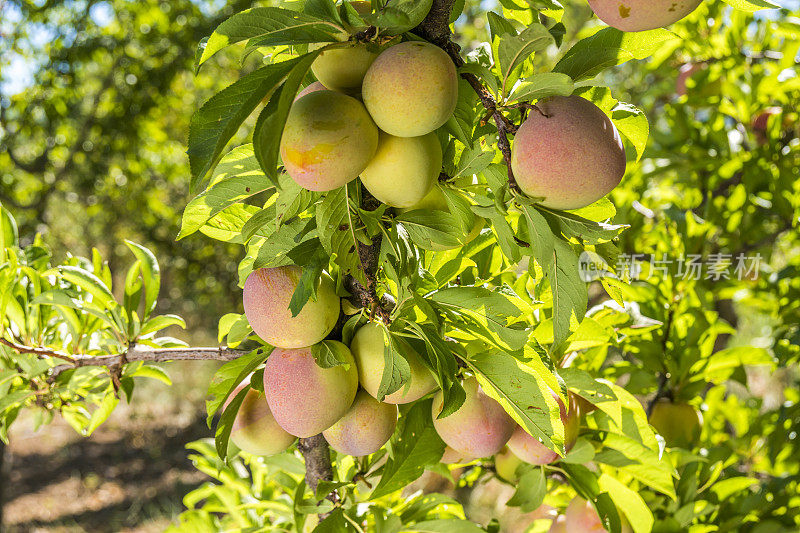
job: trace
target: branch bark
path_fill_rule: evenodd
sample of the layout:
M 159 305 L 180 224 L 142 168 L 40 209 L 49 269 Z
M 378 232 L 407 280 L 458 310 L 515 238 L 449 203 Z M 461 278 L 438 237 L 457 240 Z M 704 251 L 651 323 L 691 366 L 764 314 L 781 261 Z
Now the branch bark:
M 456 0 L 434 0 L 431 10 L 421 24 L 412 30 L 413 33 L 435 44 L 448 53 L 457 68 L 462 67 L 465 63 L 460 54 L 460 47 L 451 41 L 451 34 L 449 24 L 449 18 Z M 509 135 L 516 133 L 516 127 L 502 113 L 498 108 L 498 103 L 494 96 L 481 82 L 477 76 L 467 73 L 461 73 L 461 77 L 468 82 L 476 93 L 482 105 L 487 111 L 487 117 L 491 117 L 498 129 L 498 145 L 507 168 L 509 187 L 514 190 L 518 190 L 511 164 L 511 150 Z
M 305 478 L 306 484 L 315 494 L 320 481 L 329 481 L 333 479 L 333 470 L 328 443 L 321 433 L 312 437 L 299 439 L 297 447 L 304 458 L 306 471 Z M 334 491 L 326 495 L 325 498 L 335 505 L 339 502 L 338 492 Z M 330 513 L 324 513 L 320 515 L 320 520 L 324 520 Z

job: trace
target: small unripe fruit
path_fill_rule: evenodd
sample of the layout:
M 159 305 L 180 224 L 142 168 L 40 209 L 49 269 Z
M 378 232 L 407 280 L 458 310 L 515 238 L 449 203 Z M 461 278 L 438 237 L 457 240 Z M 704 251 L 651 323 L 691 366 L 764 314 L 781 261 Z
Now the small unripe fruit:
M 332 426 L 323 432 L 323 435 L 332 448 L 341 453 L 354 456 L 365 456 L 376 452 L 387 442 L 394 432 L 399 411 L 395 405 L 379 402 L 363 390 L 359 390 L 352 405 L 346 414 Z
M 702 418 L 699 412 L 686 403 L 680 402 L 673 403 L 667 400 L 660 400 L 654 407 L 649 419 L 650 424 L 663 436 L 667 445 L 673 447 L 691 448 L 698 439 L 700 434 L 702 423 Z
M 319 91 L 324 91 L 329 89 L 317 80 L 307 86 L 298 93 L 294 101 L 296 101 L 308 94 Z
M 440 187 L 435 184 L 425 197 L 417 203 L 410 207 L 399 210 L 402 213 L 415 210 L 436 210 L 450 213 L 446 198 Z M 478 236 L 483 228 L 484 224 L 483 218 L 476 215 L 474 224 L 471 230 L 464 239 L 464 243 L 468 243 Z M 434 251 L 443 251 L 456 248 L 459 246 L 449 246 L 437 244 L 433 244 L 432 246 L 425 248 Z
M 394 136 L 413 137 L 427 134 L 442 126 L 452 116 L 458 97 L 458 79 L 455 67 L 448 54 L 435 45 L 425 42 L 411 41 L 398 44 L 381 53 L 366 73 L 362 88 L 362 96 L 366 107 L 380 129 Z
M 349 43 L 347 47 L 330 49 L 322 52 L 314 61 L 311 68 L 313 73 L 322 84 L 329 89 L 354 94 L 358 93 L 367 71 L 377 56 L 377 53 L 368 50 L 366 45 L 362 43 Z M 326 45 L 327 43 L 309 46 L 309 52 L 313 51 Z
M 316 191 L 328 191 L 341 187 L 356 178 L 364 169 L 375 154 L 378 141 L 378 130 L 361 102 L 351 97 L 335 91 L 315 91 L 295 101 L 290 110 L 280 144 L 280 154 L 287 173 L 293 180 L 306 189 Z
M 385 365 L 384 354 L 385 340 L 383 328 L 378 324 L 371 322 L 361 327 L 355 334 L 352 340 L 350 348 L 357 363 L 359 378 L 362 387 L 373 397 L 377 398 Z M 410 369 L 410 379 L 403 387 L 383 399 L 384 403 L 397 404 L 403 404 L 412 402 L 431 392 L 436 386 L 436 381 L 417 353 L 409 347 L 405 352 Z
M 402 208 L 412 206 L 422 200 L 435 184 L 442 168 L 442 151 L 437 136 L 432 133 L 418 137 L 397 137 L 381 132 L 377 152 L 361 175 L 361 181 L 370 193 L 382 202 L 390 206 Z
M 432 406 L 432 412 L 434 427 L 444 442 L 456 450 L 473 457 L 485 457 L 497 454 L 508 441 L 514 430 L 515 424 L 512 418 L 505 412 L 500 404 L 480 390 L 476 378 L 469 378 L 462 383 L 466 394 L 466 400 L 457 411 L 446 417 L 438 419 L 443 407 L 443 395 L 441 391 L 436 394 Z
M 558 454 L 545 446 L 536 438 L 527 433 L 522 427 L 518 426 L 508 443 L 508 447 L 514 454 L 527 463 L 535 465 L 544 465 L 552 463 L 558 459 Z M 565 427 L 565 447 L 567 451 L 571 450 L 577 439 L 580 417 L 576 402 L 571 399 L 569 413 L 564 407 L 563 403 L 556 393 L 550 392 L 559 405 L 561 420 Z
M 687 16 L 691 13 L 701 4 L 703 0 L 587 0 L 597 17 L 610 26 L 625 32 L 634 32 L 650 30 L 670 25 Z
M 257 269 L 250 274 L 245 283 L 243 293 L 243 302 L 245 314 L 253 330 L 265 341 L 273 346 L 285 348 L 298 348 L 312 345 L 322 340 L 334 327 L 339 315 L 340 305 L 333 280 L 325 273 L 321 276 L 317 290 L 317 299 L 308 301 L 296 317 L 289 309 L 289 304 L 303 270 L 295 266 L 282 267 Z
M 348 370 L 341 366 L 323 369 L 317 365 L 309 347 L 297 349 L 275 349 L 267 359 L 264 372 L 264 383 L 268 404 L 278 424 L 287 432 L 298 437 L 305 438 L 318 434 L 335 424 L 350 408 L 355 397 L 358 385 L 358 376 L 355 363 L 350 352 L 345 345 L 333 341 L 349 364 Z
M 519 480 L 519 476 L 516 473 L 517 468 L 524 463 L 507 447 L 495 456 L 495 471 L 499 477 L 510 483 L 515 483 Z
M 280 427 L 271 412 L 264 394 L 257 390 L 251 388 L 246 394 L 234 420 L 229 438 L 237 447 L 246 452 L 254 455 L 269 456 L 283 452 L 294 442 L 295 438 Z M 225 408 L 249 383 L 249 378 L 234 389 L 225 404 Z
M 541 204 L 547 207 L 565 210 L 582 208 L 600 199 L 610 192 L 620 183 L 626 169 L 626 156 L 620 135 L 611 120 L 596 105 L 578 96 L 561 97 L 555 96 L 536 104 L 540 111 L 533 110 L 517 132 L 512 151 L 512 169 L 518 185 L 523 192 L 532 197 L 543 198 Z

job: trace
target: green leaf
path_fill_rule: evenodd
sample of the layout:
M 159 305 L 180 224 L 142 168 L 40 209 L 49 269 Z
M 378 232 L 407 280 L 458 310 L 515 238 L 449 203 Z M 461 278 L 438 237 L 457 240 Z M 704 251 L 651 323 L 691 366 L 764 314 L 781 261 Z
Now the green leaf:
M 320 247 L 320 251 L 314 254 L 311 262 L 307 265 L 303 265 L 303 271 L 290 301 L 289 307 L 293 317 L 297 316 L 310 299 L 316 299 L 316 292 L 323 270 L 328 264 L 328 257 Z
M 189 157 L 192 172 L 191 189 L 195 192 L 203 182 L 206 175 L 216 164 L 224 148 L 245 120 L 262 100 L 278 88 L 297 63 L 298 58 L 286 61 L 270 64 L 246 75 L 218 93 L 210 99 L 192 116 L 190 127 L 187 153 Z
M 63 279 L 79 287 L 88 293 L 92 295 L 94 303 L 102 308 L 109 309 L 115 308 L 118 305 L 109 289 L 104 282 L 99 279 L 95 274 L 76 266 L 63 265 L 56 268 Z
M 231 45 L 250 39 L 254 41 L 251 46 L 272 46 L 337 41 L 337 35 L 343 31 L 341 27 L 309 15 L 290 10 L 272 7 L 259 7 L 237 13 L 221 23 L 207 41 L 198 63 L 198 67 L 219 51 Z
M 467 176 L 471 176 L 481 172 L 490 165 L 494 157 L 494 152 L 482 150 L 481 145 L 476 145 L 471 148 L 467 148 L 462 152 L 457 165 L 456 174 L 452 177 Z
M 183 238 L 197 231 L 211 218 L 233 204 L 273 187 L 261 169 L 255 156 L 252 144 L 246 144 L 235 148 L 223 156 L 212 177 L 208 187 L 205 191 L 191 200 L 184 210 L 178 240 Z
M 383 401 L 386 395 L 391 394 L 401 389 L 409 380 L 411 376 L 410 367 L 407 358 L 403 354 L 411 350 L 408 344 L 400 338 L 392 334 L 387 329 L 388 338 L 385 338 L 384 351 L 384 368 L 380 384 L 378 390 L 377 397 L 379 401 Z
M 647 144 L 649 133 L 649 122 L 644 112 L 636 107 L 630 104 L 619 102 L 616 108 L 613 109 L 611 119 L 617 128 L 634 147 L 637 155 L 637 162 L 641 159 Z
M 554 347 L 558 346 L 569 337 L 570 331 L 575 330 L 583 319 L 586 313 L 588 301 L 588 293 L 586 284 L 580 277 L 578 257 L 570 244 L 560 239 L 555 239 L 552 262 L 545 268 L 545 272 L 550 282 L 553 298 Z
M 651 55 L 671 41 L 678 39 L 676 35 L 666 29 L 658 29 L 647 31 L 631 33 L 625 33 L 613 28 L 604 28 L 593 35 L 579 41 L 571 48 L 565 54 L 552 71 L 567 74 L 575 81 L 591 78 L 605 69 L 612 66 L 618 65 L 633 59 L 643 59 Z
M 442 519 L 428 520 L 411 525 L 405 526 L 401 532 L 418 533 L 485 533 L 485 530 L 469 520 L 452 518 L 454 519 Z
M 749 12 L 754 12 L 763 9 L 778 9 L 780 6 L 766 0 L 723 0 L 724 2 L 737 9 Z
M 675 498 L 675 492 L 673 480 L 674 469 L 669 458 L 631 438 L 614 433 L 606 433 L 603 439 L 603 448 L 595 454 L 594 461 L 610 465 L 632 476 L 644 484 L 670 497 Z
M 503 82 L 504 93 L 513 71 L 518 67 L 533 53 L 543 50 L 556 41 L 544 25 L 536 23 L 523 30 L 519 35 L 504 34 L 500 37 L 498 45 L 498 61 Z
M 391 454 L 383 468 L 383 472 L 380 480 L 370 496 L 370 500 L 382 497 L 404 488 L 422 474 L 426 466 L 438 463 L 444 451 L 445 445 L 434 429 L 431 414 L 431 408 L 432 400 L 417 401 L 399 422 L 399 426 L 389 443 Z
M 155 308 L 160 290 L 160 268 L 157 260 L 154 254 L 148 248 L 126 239 L 125 243 L 137 258 L 140 264 L 142 279 L 145 289 L 145 306 L 143 319 L 147 318 Z
M 557 227 L 561 229 L 561 233 L 566 237 L 576 239 L 582 244 L 587 245 L 594 245 L 609 242 L 618 236 L 626 229 L 630 227 L 629 225 L 616 225 L 592 221 L 570 212 L 549 209 L 542 207 L 539 210 L 544 216 L 548 220 L 552 221 L 551 227 Z
M 401 214 L 394 219 L 403 225 L 412 241 L 422 249 L 433 250 L 460 246 L 464 236 L 461 232 L 454 216 L 448 212 L 432 209 L 428 210 L 416 209 Z
M 363 16 L 364 20 L 380 29 L 382 34 L 395 35 L 406 32 L 416 27 L 424 20 L 431 8 L 434 0 L 393 0 L 385 5 L 376 13 Z
M 144 377 L 158 380 L 169 386 L 173 384 L 167 373 L 160 367 L 149 365 L 143 365 L 134 372 L 130 374 L 130 377 Z
M 564 445 L 564 427 L 560 420 L 559 406 L 552 396 L 550 391 L 559 388 L 554 375 L 544 368 L 535 369 L 532 365 L 525 364 L 511 355 L 498 351 L 494 351 L 476 355 L 466 361 L 473 370 L 484 392 L 501 404 L 506 412 L 532 436 L 542 439 L 544 445 L 563 456 L 565 452 Z
M 316 209 L 316 220 L 320 240 L 325 250 L 342 270 L 342 274 L 348 274 L 352 275 L 363 284 L 367 283 L 360 265 L 360 259 L 358 255 L 358 242 L 354 225 L 359 222 L 358 216 L 350 208 L 349 200 L 347 192 L 348 186 L 347 186 L 328 192 L 321 204 Z
M 151 333 L 156 332 L 171 326 L 178 326 L 182 328 L 186 327 L 185 321 L 180 316 L 170 314 L 166 315 L 160 315 L 152 318 L 144 322 L 138 335 L 143 336 Z
M 322 368 L 332 368 L 338 366 L 343 366 L 348 370 L 350 363 L 350 359 L 344 349 L 344 345 L 340 342 L 334 341 L 324 340 L 311 347 L 311 352 L 318 366 Z
M 325 47 L 304 55 L 295 60 L 295 64 L 288 75 L 284 84 L 271 97 L 267 105 L 259 116 L 253 135 L 255 154 L 262 169 L 273 183 L 277 183 L 278 177 L 277 169 L 279 158 L 280 142 L 290 110 L 300 86 L 315 59 L 329 47 Z
M 244 227 L 252 216 L 258 212 L 258 208 L 254 206 L 246 204 L 233 204 L 207 221 L 200 229 L 201 233 L 206 236 L 219 241 L 237 244 L 245 244 L 242 235 Z
M 102 423 L 106 421 L 118 404 L 119 400 L 112 390 L 105 395 L 99 405 L 92 413 L 88 425 L 83 433 L 86 436 L 90 436 Z
M 536 74 L 528 78 L 515 86 L 509 98 L 509 102 L 522 101 L 531 101 L 557 95 L 562 96 L 570 96 L 574 90 L 574 84 L 572 78 L 566 74 L 554 72 Z
M 261 347 L 243 356 L 226 363 L 219 368 L 211 380 L 207 394 L 212 399 L 206 400 L 207 422 L 210 428 L 213 417 L 234 389 L 261 364 L 265 361 L 271 350 L 265 347 Z
M 542 503 L 547 491 L 547 484 L 545 474 L 543 468 L 535 468 L 524 473 L 518 481 L 516 490 L 512 497 L 507 501 L 506 505 L 521 508 L 522 512 L 527 513 L 536 510 Z
M 609 494 L 619 510 L 624 513 L 635 533 L 648 533 L 652 531 L 654 522 L 654 518 L 652 513 L 646 503 L 638 492 L 633 490 L 626 484 L 606 473 L 602 473 L 598 479 L 598 483 L 601 489 Z
M 240 407 L 248 391 L 248 387 L 244 387 L 233 399 L 227 406 L 219 420 L 215 433 L 215 446 L 219 457 L 223 459 L 227 457 L 229 437 L 232 429 L 233 423 Z

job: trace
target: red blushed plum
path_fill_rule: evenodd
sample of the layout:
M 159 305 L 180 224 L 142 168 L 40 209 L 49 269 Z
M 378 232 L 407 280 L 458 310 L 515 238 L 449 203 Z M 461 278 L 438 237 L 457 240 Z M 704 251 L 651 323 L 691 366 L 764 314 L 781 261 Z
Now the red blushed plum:
M 306 438 L 318 434 L 332 426 L 348 412 L 355 397 L 358 385 L 358 376 L 355 363 L 348 348 L 343 344 L 333 341 L 349 364 L 348 370 L 341 366 L 324 369 L 317 365 L 311 353 L 311 348 L 289 349 L 276 349 L 268 356 L 264 372 L 264 383 L 268 404 L 278 424 L 287 432 L 297 437 Z
M 280 427 L 276 421 L 268 405 L 264 394 L 257 390 L 251 388 L 246 394 L 234 421 L 230 435 L 230 439 L 237 447 L 246 452 L 254 455 L 269 456 L 283 452 L 294 442 L 295 438 Z M 224 408 L 249 384 L 249 377 L 233 391 L 226 402 Z
M 597 533 L 605 533 L 606 531 L 596 510 L 592 504 L 586 500 L 576 496 L 569 504 L 564 513 L 564 523 L 566 532 Z
M 542 199 L 541 204 L 547 207 L 565 210 L 582 208 L 600 199 L 610 192 L 620 183 L 626 169 L 626 157 L 621 138 L 616 128 L 606 114 L 594 104 L 578 96 L 561 97 L 555 96 L 536 104 L 540 111 L 532 111 L 515 136 L 512 152 L 512 169 L 520 189 L 529 196 Z
M 552 463 L 558 459 L 558 454 L 545 446 L 535 437 L 527 433 L 522 427 L 518 426 L 508 443 L 508 448 L 518 457 L 528 463 L 535 465 L 544 465 Z M 576 400 L 571 397 L 569 413 L 565 408 L 560 398 L 553 392 L 553 396 L 559 404 L 561 420 L 565 427 L 565 445 L 567 452 L 573 447 L 577 439 L 580 418 Z
M 440 462 L 444 464 L 459 464 L 468 463 L 478 458 L 470 457 L 466 455 L 461 452 L 454 450 L 451 446 L 446 446 L 442 457 Z
M 567 533 L 566 524 L 566 518 L 562 515 L 558 515 L 553 521 L 550 528 L 549 527 L 548 533 Z
M 471 457 L 485 457 L 497 454 L 508 441 L 514 431 L 515 423 L 498 402 L 486 395 L 479 387 L 476 378 L 469 378 L 462 383 L 467 396 L 463 404 L 455 413 L 441 419 L 437 418 L 443 407 L 443 395 L 441 391 L 436 394 L 432 406 L 432 413 L 435 429 L 444 442 L 455 450 Z
M 378 451 L 389 439 L 394 431 L 398 416 L 398 409 L 395 405 L 379 402 L 362 389 L 358 391 L 355 400 L 346 414 L 332 426 L 323 432 L 323 435 L 332 448 L 341 453 L 358 457 L 372 454 Z
M 625 32 L 634 32 L 650 30 L 671 25 L 690 14 L 701 4 L 703 0 L 587 0 L 597 17 L 610 26 Z
M 340 310 L 340 299 L 336 294 L 333 280 L 326 274 L 322 275 L 317 290 L 317 299 L 308 301 L 297 316 L 293 316 L 288 307 L 303 270 L 295 266 L 264 268 L 253 271 L 248 277 L 244 285 L 243 298 L 244 311 L 249 323 L 257 335 L 273 346 L 284 348 L 297 348 L 310 346 L 322 340 L 333 328 L 338 318 Z
M 392 46 L 380 54 L 367 71 L 362 88 L 362 98 L 370 114 L 382 131 L 397 137 L 415 137 L 425 135 L 444 125 L 454 112 L 458 97 L 458 77 L 454 64 L 446 52 L 429 42 L 409 41 Z
M 290 110 L 280 143 L 280 154 L 287 173 L 295 182 L 306 189 L 316 191 L 328 191 L 341 187 L 356 178 L 365 168 L 377 150 L 378 140 L 378 130 L 363 104 L 354 98 L 334 91 L 314 91 L 295 101 Z
M 329 89 L 318 81 L 317 81 L 310 84 L 300 91 L 297 95 L 294 101 L 296 101 L 308 94 L 319 91 L 324 91 Z

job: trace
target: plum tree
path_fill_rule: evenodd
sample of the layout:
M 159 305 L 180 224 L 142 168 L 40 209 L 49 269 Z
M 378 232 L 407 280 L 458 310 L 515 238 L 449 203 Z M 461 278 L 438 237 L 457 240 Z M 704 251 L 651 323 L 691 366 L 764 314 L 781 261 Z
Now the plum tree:
M 345 415 L 331 427 L 323 431 L 323 435 L 332 448 L 341 453 L 354 456 L 365 456 L 376 452 L 388 441 L 394 431 L 398 416 L 398 409 L 396 405 L 379 402 L 361 388 L 356 395 L 354 402 Z
M 597 17 L 610 26 L 622 31 L 631 32 L 650 30 L 670 25 L 685 17 L 695 10 L 702 2 L 702 0 L 588 0 Z
M 322 91 L 328 90 L 328 88 L 319 81 L 315 81 L 310 84 L 300 91 L 296 96 L 294 101 L 298 100 L 304 96 L 313 92 Z
M 429 192 L 439 176 L 442 166 L 442 150 L 437 136 L 433 133 L 417 137 L 398 137 L 381 132 L 377 152 L 361 175 L 361 181 L 371 194 L 384 203 L 393 207 L 409 207 L 421 201 Z
M 322 368 L 316 364 L 310 347 L 295 349 L 275 349 L 267 359 L 264 371 L 264 386 L 268 404 L 278 424 L 290 434 L 303 438 L 311 437 L 329 428 L 345 415 L 352 405 L 358 386 L 358 375 L 355 362 L 348 348 L 338 341 L 330 341 L 348 363 L 348 369 L 343 365 L 327 368 Z
M 665 440 L 668 446 L 673 447 L 677 446 L 687 448 L 692 446 L 698 440 L 702 425 L 702 418 L 699 412 L 689 404 L 682 402 L 672 402 L 668 400 L 661 400 L 655 404 L 649 419 L 650 423 Z
M 301 268 L 295 266 L 255 269 L 248 277 L 243 288 L 243 301 L 244 311 L 249 323 L 257 335 L 273 346 L 285 348 L 297 348 L 310 346 L 322 340 L 335 326 L 340 310 L 340 299 L 336 294 L 333 280 L 323 272 L 317 287 L 317 299 L 308 301 L 296 316 L 292 316 L 289 305 L 302 273 Z
M 234 420 L 229 438 L 237 447 L 246 452 L 256 455 L 268 456 L 283 452 L 294 442 L 295 437 L 284 430 L 276 421 L 269 407 L 264 394 L 258 390 L 250 388 L 246 394 Z M 250 380 L 248 377 L 234 389 L 225 403 L 225 408 L 244 388 L 249 386 Z
M 367 71 L 362 87 L 362 97 L 369 112 L 380 129 L 392 135 L 402 137 L 414 137 L 428 134 L 443 125 L 452 115 L 456 105 L 458 94 L 458 78 L 453 62 L 443 50 L 430 43 L 412 41 L 398 44 L 382 52 Z
M 508 441 L 514 431 L 515 423 L 498 402 L 487 395 L 480 389 L 476 378 L 471 377 L 463 381 L 466 398 L 462 406 L 455 412 L 443 418 L 438 418 L 444 405 L 442 391 L 436 393 L 432 406 L 432 412 L 434 427 L 444 442 L 455 450 L 472 457 L 485 457 L 497 454 Z
M 528 463 L 535 465 L 543 465 L 552 463 L 558 459 L 558 454 L 545 446 L 535 437 L 526 432 L 522 427 L 518 425 L 508 443 L 508 448 L 518 457 Z M 580 421 L 580 415 L 577 402 L 571 397 L 568 411 L 564 406 L 558 395 L 553 392 L 553 396 L 559 405 L 560 416 L 565 428 L 565 447 L 568 452 L 573 447 L 577 439 Z
M 554 96 L 537 104 L 538 112 L 534 109 L 518 131 L 512 148 L 512 167 L 517 183 L 522 191 L 531 197 L 542 198 L 541 205 L 557 209 L 576 209 L 584 207 L 602 198 L 620 183 L 626 169 L 626 157 L 621 138 L 615 126 L 604 112 L 591 102 L 579 96 Z
M 515 483 L 519 478 L 516 472 L 517 468 L 524 463 L 506 446 L 501 452 L 496 455 L 494 459 L 496 472 L 499 477 L 510 483 Z
M 311 68 L 317 79 L 328 89 L 339 91 L 354 95 L 358 94 L 367 71 L 373 62 L 379 56 L 376 52 L 369 50 L 365 44 L 354 42 L 342 48 L 335 48 L 323 51 L 314 61 Z M 325 44 L 309 45 L 309 52 L 321 47 Z
M 404 212 L 415 210 L 434 210 L 450 212 L 446 198 L 440 186 L 434 184 L 428 194 L 418 202 L 410 207 L 400 210 Z M 484 219 L 476 215 L 474 224 L 470 232 L 464 239 L 464 243 L 468 243 L 478 235 L 484 226 Z M 456 248 L 459 246 L 449 246 L 435 243 L 428 248 L 434 251 L 443 251 Z
M 384 350 L 386 341 L 383 327 L 376 323 L 370 322 L 361 327 L 355 334 L 350 345 L 351 351 L 357 363 L 359 379 L 362 387 L 374 398 L 378 398 L 378 392 L 385 365 Z M 405 353 L 410 369 L 410 379 L 401 389 L 386 396 L 382 401 L 392 404 L 403 404 L 412 402 L 431 392 L 436 386 L 435 378 L 423 362 L 421 358 L 410 346 L 406 345 L 407 349 Z
M 334 91 L 316 91 L 306 95 L 294 102 L 288 116 L 280 144 L 280 154 L 287 173 L 293 180 L 306 189 L 316 191 L 328 191 L 341 187 L 356 178 L 367 165 L 375 153 L 378 142 L 378 130 L 361 102 L 347 95 Z

